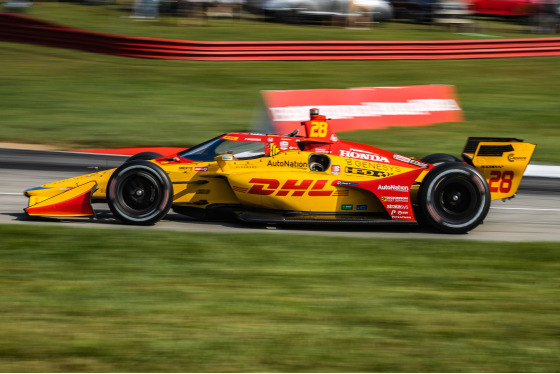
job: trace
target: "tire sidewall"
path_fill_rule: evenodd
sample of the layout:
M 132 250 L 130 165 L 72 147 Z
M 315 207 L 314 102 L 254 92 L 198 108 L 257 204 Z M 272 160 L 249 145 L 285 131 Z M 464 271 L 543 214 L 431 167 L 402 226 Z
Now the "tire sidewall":
M 490 193 L 488 185 L 483 176 L 472 166 L 462 163 L 444 163 L 432 169 L 422 183 L 419 193 L 419 202 L 421 213 L 423 223 L 428 225 L 439 231 L 450 233 L 466 233 L 482 223 L 488 212 L 490 205 Z M 446 214 L 441 198 L 445 187 L 452 183 L 462 185 L 466 191 L 470 194 L 469 199 L 471 210 L 469 214 L 463 217 L 451 218 L 450 214 Z
M 116 169 L 109 180 L 107 188 L 108 206 L 116 217 L 125 224 L 148 225 L 154 224 L 166 215 L 171 207 L 173 199 L 173 190 L 171 182 L 167 174 L 158 166 L 148 161 L 140 160 L 127 162 Z M 151 181 L 156 188 L 158 202 L 154 207 L 146 212 L 136 211 L 127 205 L 122 195 L 123 184 L 131 177 L 136 176 L 134 175 L 143 177 Z

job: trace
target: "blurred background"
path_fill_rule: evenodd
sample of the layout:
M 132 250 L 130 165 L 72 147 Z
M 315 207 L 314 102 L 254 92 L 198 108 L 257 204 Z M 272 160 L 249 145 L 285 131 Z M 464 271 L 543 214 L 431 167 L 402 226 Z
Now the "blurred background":
M 250 15 L 269 21 L 293 24 L 312 24 L 353 27 L 371 27 L 380 23 L 395 21 L 445 25 L 451 27 L 475 27 L 474 21 L 491 19 L 509 22 L 527 27 L 528 32 L 558 33 L 560 1 L 556 0 L 91 0 L 75 1 L 69 0 L 68 3 L 88 5 L 118 5 L 124 11 L 129 12 L 131 18 L 150 20 L 168 16 L 191 18 L 205 18 L 220 17 L 236 19 Z M 8 12 L 28 12 L 33 4 L 33 0 L 3 0 L 2 10 Z

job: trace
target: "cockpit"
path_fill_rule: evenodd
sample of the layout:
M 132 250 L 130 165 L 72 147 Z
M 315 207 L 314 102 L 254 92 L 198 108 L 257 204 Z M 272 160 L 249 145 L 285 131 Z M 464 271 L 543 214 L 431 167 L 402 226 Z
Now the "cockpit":
M 231 155 L 238 160 L 244 160 L 257 158 L 265 156 L 265 143 L 261 142 L 251 142 L 225 139 L 221 137 L 218 137 L 182 152 L 177 155 L 188 160 L 208 162 L 213 161 L 216 156 L 225 155 Z

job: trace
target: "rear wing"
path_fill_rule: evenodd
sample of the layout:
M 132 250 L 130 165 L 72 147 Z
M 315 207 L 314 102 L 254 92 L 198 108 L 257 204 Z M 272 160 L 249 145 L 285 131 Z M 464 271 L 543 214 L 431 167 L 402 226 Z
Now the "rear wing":
M 462 155 L 464 160 L 478 169 L 487 181 L 490 189 L 492 200 L 510 198 L 514 196 L 519 186 L 526 168 L 530 161 L 536 147 L 536 145 L 514 138 L 470 137 L 467 142 Z

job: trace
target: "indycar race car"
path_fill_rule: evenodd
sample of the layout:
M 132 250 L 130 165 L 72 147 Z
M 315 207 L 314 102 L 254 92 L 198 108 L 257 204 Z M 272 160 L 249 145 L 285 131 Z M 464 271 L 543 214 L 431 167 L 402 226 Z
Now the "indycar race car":
M 131 157 L 119 167 L 47 184 L 26 190 L 24 194 L 30 198 L 26 213 L 31 216 L 96 216 L 91 203 L 106 202 L 114 216 L 125 224 L 150 225 L 162 219 L 170 210 L 199 219 L 220 219 L 233 217 L 245 222 L 275 224 L 302 223 L 344 223 L 357 224 L 385 222 L 419 224 L 445 233 L 466 233 L 482 223 L 488 213 L 491 200 L 512 198 L 515 194 L 536 146 L 515 138 L 469 138 L 462 154 L 462 160 L 447 154 L 433 154 L 419 160 L 367 145 L 340 140 L 332 131 L 326 118 L 312 108 L 310 120 L 303 122 L 305 136 L 298 136 L 298 130 L 286 135 L 243 133 L 229 133 L 175 154 L 165 156 L 144 152 Z

